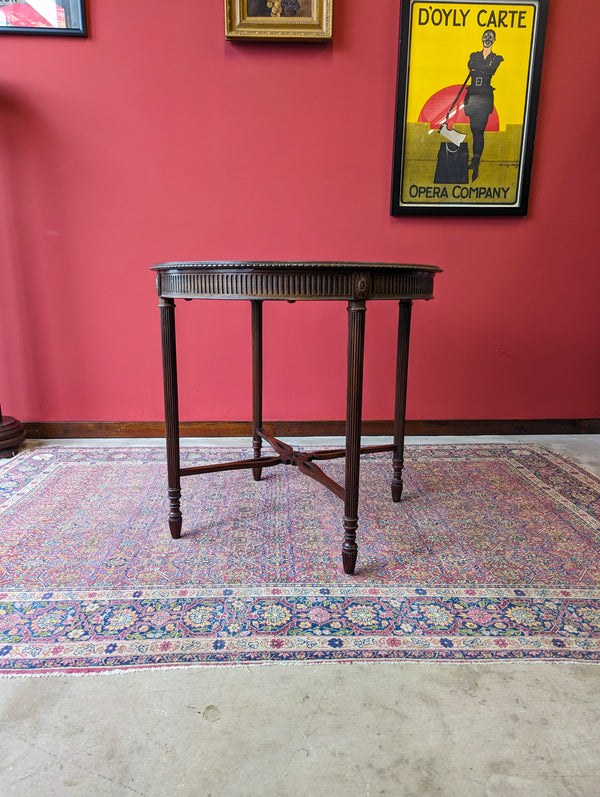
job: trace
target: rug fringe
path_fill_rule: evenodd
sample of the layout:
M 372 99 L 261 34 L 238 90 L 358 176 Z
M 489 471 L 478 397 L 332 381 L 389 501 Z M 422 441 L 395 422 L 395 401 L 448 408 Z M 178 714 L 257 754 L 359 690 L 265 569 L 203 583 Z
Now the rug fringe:
M 101 676 L 113 677 L 148 672 L 183 670 L 228 669 L 238 669 L 245 668 L 249 670 L 260 667 L 294 667 L 303 666 L 307 667 L 336 666 L 342 665 L 369 666 L 380 669 L 382 665 L 420 667 L 479 666 L 486 667 L 497 665 L 513 669 L 516 664 L 531 665 L 550 664 L 556 666 L 573 665 L 600 666 L 600 661 L 591 660 L 539 658 L 535 659 L 489 659 L 457 660 L 453 659 L 423 660 L 410 660 L 392 659 L 372 661 L 362 661 L 346 659 L 311 661 L 302 660 L 296 661 L 282 661 L 272 660 L 266 661 L 184 664 L 177 664 L 162 666 L 143 666 L 102 670 L 66 672 L 55 671 L 51 672 L 24 672 L 18 673 L 0 672 L 0 680 L 8 680 L 38 678 L 38 679 L 62 677 L 67 678 L 81 678 Z

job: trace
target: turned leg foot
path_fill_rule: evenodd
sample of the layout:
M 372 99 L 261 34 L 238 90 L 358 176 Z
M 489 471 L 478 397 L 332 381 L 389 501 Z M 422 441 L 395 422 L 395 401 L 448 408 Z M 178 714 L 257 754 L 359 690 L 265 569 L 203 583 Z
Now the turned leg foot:
M 403 482 L 401 478 L 394 476 L 391 484 L 391 488 L 392 500 L 397 503 L 401 501 L 402 492 L 403 488 Z
M 253 452 L 254 458 L 258 458 L 261 456 L 262 448 L 262 439 L 255 431 L 253 438 Z M 253 477 L 255 481 L 260 481 L 262 472 L 262 466 L 254 466 L 252 470 Z
M 173 539 L 179 539 L 181 535 L 182 525 L 182 514 L 180 510 L 180 502 L 181 490 L 178 488 L 169 488 L 168 492 L 169 502 L 169 514 L 168 519 L 170 532 Z
M 255 458 L 259 458 L 261 456 L 262 448 L 262 440 L 259 436 L 255 434 L 253 441 L 253 454 Z M 262 472 L 262 466 L 254 466 L 252 470 L 253 477 L 255 481 L 260 481 Z
M 358 523 L 358 518 L 350 518 L 344 517 L 343 523 L 344 527 L 345 537 L 342 550 L 342 559 L 344 572 L 350 575 L 354 574 L 358 551 L 358 547 L 356 541 L 356 531 Z
M 342 557 L 344 573 L 349 575 L 353 575 L 355 571 L 355 565 L 356 565 L 358 549 L 355 546 L 354 550 L 348 551 L 344 548 L 342 552 Z
M 252 473 L 255 481 L 260 481 L 262 472 L 262 466 L 257 466 L 252 468 Z M 254 446 L 254 457 L 256 458 L 260 457 L 261 453 L 261 442 L 259 439 L 258 445 L 255 441 Z

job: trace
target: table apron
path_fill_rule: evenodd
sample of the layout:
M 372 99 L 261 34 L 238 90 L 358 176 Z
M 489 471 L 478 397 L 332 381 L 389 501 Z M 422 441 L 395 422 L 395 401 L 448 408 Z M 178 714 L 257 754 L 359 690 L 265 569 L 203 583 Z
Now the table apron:
M 157 288 L 160 296 L 166 298 L 212 299 L 248 299 L 296 301 L 301 300 L 427 300 L 433 298 L 433 288 L 434 274 L 430 272 L 403 271 L 399 270 L 379 274 L 367 272 L 347 273 L 284 273 L 196 272 L 160 272 L 157 277 Z

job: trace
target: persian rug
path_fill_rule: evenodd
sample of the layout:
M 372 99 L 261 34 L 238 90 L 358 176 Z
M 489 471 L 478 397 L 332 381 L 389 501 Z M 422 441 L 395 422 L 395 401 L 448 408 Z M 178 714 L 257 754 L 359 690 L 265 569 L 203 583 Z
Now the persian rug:
M 411 660 L 600 660 L 600 479 L 548 449 L 534 445 L 407 445 L 404 496 L 399 505 L 390 498 L 391 454 L 369 454 L 362 458 L 357 574 L 344 575 L 341 564 L 343 503 L 331 493 L 293 468 L 269 468 L 257 484 L 248 470 L 183 478 L 183 537 L 172 541 L 167 526 L 166 467 L 163 447 L 43 447 L 28 449 L 0 465 L 0 671 L 4 674 L 86 673 L 137 668 L 264 662 Z M 185 466 L 238 459 L 251 453 L 232 449 L 182 448 Z M 343 459 L 326 463 L 329 476 L 343 482 Z

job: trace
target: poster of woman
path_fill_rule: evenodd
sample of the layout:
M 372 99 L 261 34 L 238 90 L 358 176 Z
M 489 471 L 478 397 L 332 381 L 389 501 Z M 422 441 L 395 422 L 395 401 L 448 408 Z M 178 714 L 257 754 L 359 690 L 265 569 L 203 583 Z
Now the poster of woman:
M 548 0 L 490 0 L 486 2 L 438 0 L 406 0 L 402 3 L 391 214 L 526 214 L 527 207 Z

